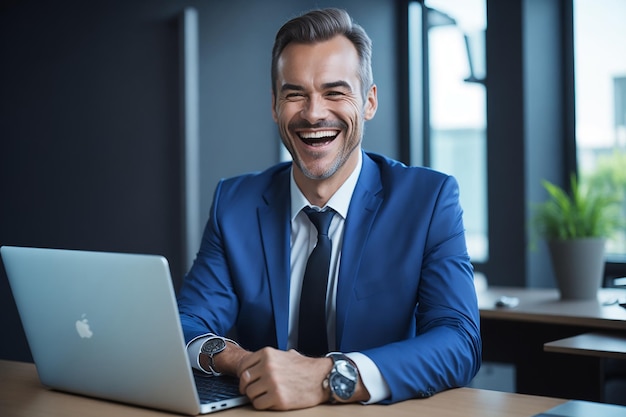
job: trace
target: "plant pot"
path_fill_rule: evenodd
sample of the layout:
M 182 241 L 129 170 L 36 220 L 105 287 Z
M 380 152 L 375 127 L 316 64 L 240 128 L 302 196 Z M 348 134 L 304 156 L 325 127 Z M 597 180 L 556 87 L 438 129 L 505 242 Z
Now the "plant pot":
M 602 282 L 603 278 L 605 260 L 604 256 L 606 239 L 602 238 L 581 238 L 569 240 L 555 240 L 548 243 L 554 273 L 562 300 L 580 300 L 597 299 L 597 294 Z

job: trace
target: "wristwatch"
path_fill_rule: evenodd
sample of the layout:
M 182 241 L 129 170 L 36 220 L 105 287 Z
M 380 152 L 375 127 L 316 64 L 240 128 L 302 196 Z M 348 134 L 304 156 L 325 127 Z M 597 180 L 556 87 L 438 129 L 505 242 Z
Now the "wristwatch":
M 211 371 L 215 376 L 220 375 L 220 373 L 215 370 L 214 360 L 214 356 L 219 353 L 226 349 L 226 343 L 224 339 L 220 337 L 212 337 L 203 343 L 200 353 L 208 356 L 209 362 L 209 367 Z
M 323 383 L 323 388 L 330 390 L 331 397 L 330 398 L 331 402 L 347 402 L 354 394 L 356 389 L 358 378 L 358 372 L 356 367 L 346 355 L 339 353 L 330 353 L 326 356 L 331 358 L 334 362 L 333 367 Z

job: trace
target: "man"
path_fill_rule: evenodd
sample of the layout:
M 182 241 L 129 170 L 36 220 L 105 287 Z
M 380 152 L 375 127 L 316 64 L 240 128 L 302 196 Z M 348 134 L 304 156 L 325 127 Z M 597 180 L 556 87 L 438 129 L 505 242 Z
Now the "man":
M 282 140 L 294 162 L 279 164 L 265 171 L 223 180 L 218 184 L 199 253 L 178 295 L 181 318 L 192 366 L 207 372 L 232 374 L 240 377 L 240 388 L 256 408 L 284 410 L 309 407 L 326 402 L 388 403 L 430 395 L 445 389 L 467 384 L 479 369 L 481 357 L 479 318 L 471 265 L 467 253 L 457 184 L 454 178 L 425 168 L 410 167 L 361 149 L 364 122 L 374 117 L 377 107 L 377 90 L 371 72 L 371 40 L 344 10 L 328 9 L 311 11 L 286 23 L 276 35 L 272 59 L 272 109 Z M 307 258 L 315 245 L 331 247 L 330 262 L 323 273 L 322 318 L 303 321 L 311 313 Z M 307 207 L 331 212 L 328 233 L 318 232 Z M 306 350 L 319 341 L 321 350 Z M 224 338 L 234 330 L 237 341 Z

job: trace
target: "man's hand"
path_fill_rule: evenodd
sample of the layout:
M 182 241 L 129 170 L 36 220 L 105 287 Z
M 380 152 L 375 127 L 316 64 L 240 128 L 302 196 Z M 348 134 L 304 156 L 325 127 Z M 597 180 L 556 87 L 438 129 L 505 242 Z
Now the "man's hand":
M 313 358 L 304 356 L 294 350 L 285 352 L 272 348 L 265 348 L 256 352 L 252 352 L 242 357 L 237 367 L 237 375 L 240 379 L 240 391 L 248 396 L 256 409 L 287 410 L 311 407 L 328 401 L 330 393 L 322 388 L 322 383 L 332 368 L 334 362 L 329 358 Z

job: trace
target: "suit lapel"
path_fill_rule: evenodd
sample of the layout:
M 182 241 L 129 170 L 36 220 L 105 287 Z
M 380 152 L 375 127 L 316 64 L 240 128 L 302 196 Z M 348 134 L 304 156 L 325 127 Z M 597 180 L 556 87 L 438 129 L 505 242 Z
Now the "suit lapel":
M 371 227 L 382 201 L 380 194 L 382 187 L 379 168 L 373 160 L 363 153 L 363 167 L 350 204 L 345 225 L 339 272 L 336 303 L 336 346 L 340 348 L 344 331 L 346 317 L 350 308 L 349 304 L 352 299 L 353 290 L 361 262 L 361 257 L 370 232 Z
M 290 258 L 289 254 L 290 248 L 290 204 L 289 181 L 290 170 L 287 169 L 277 175 L 263 197 L 264 201 L 260 205 L 258 209 L 258 215 L 263 251 L 269 283 L 269 290 L 273 308 L 278 349 L 287 349 L 288 330 L 290 267 Z

